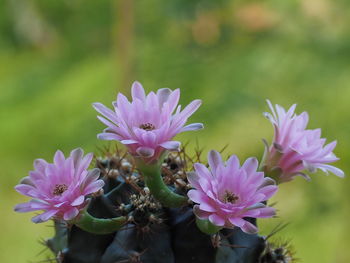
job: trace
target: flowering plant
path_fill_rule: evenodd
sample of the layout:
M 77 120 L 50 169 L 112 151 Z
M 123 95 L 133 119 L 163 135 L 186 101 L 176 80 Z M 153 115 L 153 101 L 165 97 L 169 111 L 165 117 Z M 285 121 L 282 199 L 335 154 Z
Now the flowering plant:
M 144 158 L 147 162 L 156 161 L 160 156 L 164 150 L 178 151 L 180 147 L 180 142 L 171 140 L 177 134 L 185 131 L 198 130 L 203 128 L 202 123 L 196 123 L 185 126 L 188 118 L 198 109 L 201 104 L 201 100 L 195 100 L 181 111 L 181 106 L 177 106 L 180 96 L 180 89 L 172 91 L 167 88 L 159 89 L 157 93 L 151 92 L 146 96 L 142 86 L 139 82 L 135 82 L 132 86 L 132 95 L 133 101 L 130 103 L 124 95 L 119 93 L 116 101 L 113 103 L 114 111 L 112 111 L 100 103 L 94 103 L 93 107 L 104 117 L 98 116 L 99 120 L 107 126 L 103 133 L 98 134 L 98 138 L 104 140 L 116 140 L 128 146 L 129 152 L 134 155 Z
M 331 172 L 340 177 L 344 176 L 343 171 L 329 164 L 338 160 L 333 151 L 337 143 L 335 140 L 325 146 L 326 139 L 321 138 L 321 129 L 317 129 L 311 130 L 306 128 L 309 119 L 307 111 L 299 115 L 295 114 L 296 104 L 292 105 L 287 111 L 282 107 L 276 104 L 275 109 L 269 100 L 267 101 L 272 113 L 265 113 L 265 116 L 270 120 L 273 125 L 275 130 L 275 134 L 273 142 L 269 148 L 268 146 L 265 167 L 267 173 L 278 173 L 276 179 L 280 182 L 288 182 L 298 175 L 302 176 L 309 180 L 309 176 L 304 173 L 304 171 L 314 172 L 319 169 L 327 173 Z
M 15 212 L 44 211 L 32 219 L 36 224 L 53 218 L 56 233 L 53 238 L 46 241 L 47 246 L 54 252 L 56 261 L 65 263 L 76 262 L 94 263 L 137 262 L 219 263 L 238 262 L 252 263 L 291 262 L 291 253 L 270 243 L 268 239 L 259 235 L 256 219 L 274 217 L 277 210 L 268 202 L 278 189 L 280 183 L 288 182 L 298 175 L 309 178 L 304 171 L 313 172 L 318 169 L 343 177 L 343 171 L 329 164 L 339 160 L 333 153 L 336 142 L 325 145 L 325 139 L 321 138 L 320 129 L 312 130 L 306 129 L 308 113 L 295 114 L 295 104 L 287 111 L 279 105 L 274 106 L 268 101 L 271 113 L 264 113 L 274 126 L 275 133 L 271 146 L 266 142 L 265 153 L 259 166 L 257 158 L 248 158 L 241 166 L 237 155 L 231 155 L 225 163 L 218 151 L 211 150 L 208 155 L 208 163 L 202 162 L 198 152 L 195 160 L 180 147 L 181 143 L 173 140 L 178 133 L 203 129 L 202 123 L 186 124 L 188 119 L 201 105 L 201 100 L 194 100 L 182 110 L 179 104 L 180 90 L 160 89 L 147 95 L 140 83 L 135 82 L 131 88 L 132 102 L 119 93 L 112 110 L 99 103 L 92 104 L 99 114 L 98 119 L 108 127 L 97 137 L 103 140 L 114 140 L 126 145 L 127 152 L 123 153 L 119 149 L 106 151 L 94 160 L 95 168 L 88 170 L 93 158 L 92 153 L 84 156 L 82 148 L 74 149 L 67 159 L 60 150 L 56 152 L 53 164 L 38 158 L 34 163 L 34 169 L 14 188 L 20 193 L 32 198 L 29 202 L 16 205 Z M 196 245 L 203 249 L 195 250 Z M 223 249 L 226 244 L 229 248 Z
M 35 224 L 46 221 L 51 218 L 60 218 L 68 221 L 74 219 L 86 205 L 86 196 L 99 190 L 103 187 L 104 181 L 99 179 L 99 170 L 95 169 L 88 171 L 87 169 L 91 162 L 93 155 L 89 154 L 84 157 L 82 149 L 79 148 L 72 151 L 69 157 L 66 159 L 61 151 L 57 151 L 54 158 L 54 163 L 48 163 L 42 159 L 38 159 L 34 161 L 34 166 L 35 170 L 30 172 L 28 177 L 23 178 L 20 184 L 15 187 L 18 192 L 33 198 L 33 199 L 26 203 L 20 204 L 15 207 L 15 211 L 20 212 L 26 212 L 40 210 L 44 210 L 45 212 L 36 216 L 32 220 Z
M 189 198 L 194 202 L 200 204 L 194 206 L 194 213 L 200 219 L 208 219 L 213 224 L 220 227 L 232 228 L 236 226 L 241 228 L 245 233 L 255 233 L 258 231 L 256 227 L 244 218 L 250 217 L 261 218 L 271 217 L 275 215 L 275 209 L 271 207 L 267 207 L 264 203 L 277 191 L 277 187 L 272 179 L 265 177 L 263 172 L 257 172 L 258 162 L 256 158 L 248 158 L 241 168 L 237 156 L 233 155 L 229 158 L 225 165 L 222 160 L 220 154 L 216 151 L 211 151 L 208 156 L 208 159 L 211 171 L 204 165 L 200 163 L 193 164 L 196 172 L 189 174 L 188 179 L 190 183 L 195 189 L 190 190 L 188 193 Z

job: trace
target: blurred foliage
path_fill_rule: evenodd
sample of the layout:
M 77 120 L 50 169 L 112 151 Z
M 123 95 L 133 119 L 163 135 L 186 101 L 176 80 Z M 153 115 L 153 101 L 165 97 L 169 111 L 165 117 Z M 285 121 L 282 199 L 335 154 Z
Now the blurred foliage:
M 263 118 L 261 112 L 267 110 L 266 98 L 287 107 L 298 102 L 297 112 L 308 111 L 310 115 L 310 128 L 321 127 L 326 138 L 339 141 L 335 152 L 341 159 L 338 164 L 348 174 L 350 153 L 350 119 L 348 107 L 350 98 L 350 3 L 344 0 L 268 0 L 262 1 L 234 0 L 230 1 L 186 0 L 165 1 L 155 0 L 132 1 L 131 11 L 125 15 L 134 20 L 128 35 L 119 34 L 125 18 L 119 1 L 67 0 L 2 0 L 0 4 L 0 127 L 2 174 L 0 184 L 2 215 L 0 221 L 4 229 L 0 239 L 1 262 L 37 262 L 46 257 L 37 254 L 43 249 L 37 241 L 51 235 L 50 223 L 35 225 L 30 222 L 30 215 L 14 214 L 12 206 L 27 199 L 13 191 L 13 186 L 32 169 L 32 161 L 39 157 L 50 160 L 57 147 L 66 152 L 81 145 L 86 151 L 95 151 L 98 145 L 105 144 L 96 139 L 96 134 L 104 127 L 96 119 L 91 103 L 99 101 L 109 105 L 119 89 L 128 91 L 129 87 L 121 87 L 124 72 L 132 71 L 132 78 L 141 81 L 147 90 L 154 90 L 162 87 L 181 88 L 183 105 L 195 98 L 201 98 L 204 104 L 191 120 L 205 122 L 206 129 L 197 133 L 189 133 L 179 137 L 194 147 L 197 141 L 205 150 L 220 149 L 229 142 L 228 153 L 236 153 L 242 159 L 252 155 L 261 156 L 263 149 L 261 138 L 272 139 L 272 129 L 268 121 Z M 350 243 L 348 219 L 350 215 L 349 179 L 314 175 L 311 183 L 298 179 L 282 186 L 276 198 L 280 218 L 260 221 L 262 232 L 268 234 L 280 221 L 291 224 L 277 236 L 292 240 L 298 257 L 304 262 L 327 263 L 350 263 L 350 253 L 346 245 Z M 124 41 L 133 53 L 127 62 L 118 41 Z

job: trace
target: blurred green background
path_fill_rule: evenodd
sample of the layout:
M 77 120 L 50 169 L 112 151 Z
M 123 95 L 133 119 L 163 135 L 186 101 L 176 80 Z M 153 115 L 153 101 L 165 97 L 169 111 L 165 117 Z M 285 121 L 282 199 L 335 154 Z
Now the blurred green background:
M 39 241 L 53 234 L 50 222 L 37 225 L 30 222 L 31 214 L 18 214 L 13 212 L 14 204 L 28 200 L 13 191 L 14 185 L 31 170 L 33 160 L 39 157 L 51 160 L 57 148 L 67 153 L 80 145 L 87 151 L 95 151 L 103 142 L 96 140 L 96 134 L 103 128 L 91 106 L 96 100 L 110 106 L 118 91 L 128 92 L 132 81 L 139 80 L 148 91 L 164 87 L 181 88 L 183 105 L 196 98 L 203 99 L 203 105 L 191 120 L 205 122 L 206 129 L 196 133 L 188 133 L 179 137 L 184 141 L 189 141 L 194 149 L 196 140 L 205 150 L 218 149 L 229 143 L 228 152 L 237 154 L 241 159 L 251 156 L 261 156 L 263 149 L 261 137 L 271 141 L 273 131 L 269 121 L 264 119 L 262 112 L 267 110 L 266 98 L 287 107 L 298 102 L 297 112 L 308 111 L 310 115 L 309 128 L 322 128 L 324 137 L 339 141 L 335 153 L 342 159 L 336 164 L 347 173 L 350 168 L 350 120 L 349 111 L 350 87 L 350 2 L 345 0 L 273 0 L 259 1 L 237 0 L 174 0 L 170 1 L 154 0 L 44 0 L 1 0 L 0 5 L 0 158 L 1 162 L 0 199 L 2 232 L 0 236 L 0 260 L 5 263 L 38 262 L 45 259 L 46 253 L 38 255 L 43 248 Z M 327 176 L 315 174 L 311 183 L 299 178 L 291 183 L 282 185 L 276 198 L 280 218 L 260 220 L 261 232 L 267 235 L 278 222 L 290 222 L 289 226 L 277 235 L 283 240 L 291 240 L 298 258 L 307 263 L 350 263 L 349 191 L 350 183 L 348 178 L 340 179 L 333 175 Z

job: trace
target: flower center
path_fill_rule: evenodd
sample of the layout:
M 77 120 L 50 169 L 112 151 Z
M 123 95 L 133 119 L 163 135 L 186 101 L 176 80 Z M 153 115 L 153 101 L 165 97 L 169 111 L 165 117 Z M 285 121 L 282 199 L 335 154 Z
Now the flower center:
M 231 192 L 226 190 L 224 195 L 223 198 L 223 202 L 226 203 L 231 203 L 233 204 L 239 199 L 238 196 L 237 196 Z
M 151 123 L 145 123 L 143 124 L 142 124 L 138 127 L 147 131 L 150 131 L 155 129 L 155 126 Z
M 54 190 L 53 189 L 53 194 L 57 196 L 61 196 L 68 188 L 69 187 L 65 184 L 56 184 Z

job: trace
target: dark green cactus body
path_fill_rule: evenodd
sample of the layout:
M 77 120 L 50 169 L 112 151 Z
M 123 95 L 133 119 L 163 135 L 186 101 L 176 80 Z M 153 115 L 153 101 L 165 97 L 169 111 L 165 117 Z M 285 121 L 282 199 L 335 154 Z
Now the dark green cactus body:
M 215 235 L 208 235 L 203 233 L 197 228 L 191 205 L 178 208 L 165 208 L 158 202 L 145 190 L 142 179 L 129 165 L 123 168 L 118 157 L 111 157 L 106 160 L 97 162 L 97 166 L 101 169 L 105 180 L 104 193 L 92 198 L 87 211 L 93 216 L 99 218 L 109 218 L 121 216 L 126 216 L 129 220 L 119 231 L 109 234 L 96 234 L 88 233 L 76 226 L 68 226 L 59 222 L 55 223 L 56 236 L 47 241 L 48 247 L 56 254 L 58 262 L 67 263 L 182 263 L 258 263 L 265 248 L 265 239 L 257 235 L 250 235 L 243 232 L 238 228 L 232 229 L 224 229 Z M 166 165 L 169 169 L 164 172 L 164 181 L 179 194 L 186 192 L 187 182 L 184 176 L 180 178 L 176 175 L 183 165 L 183 161 L 179 164 L 174 164 L 167 159 Z M 175 180 L 181 187 L 176 186 Z

